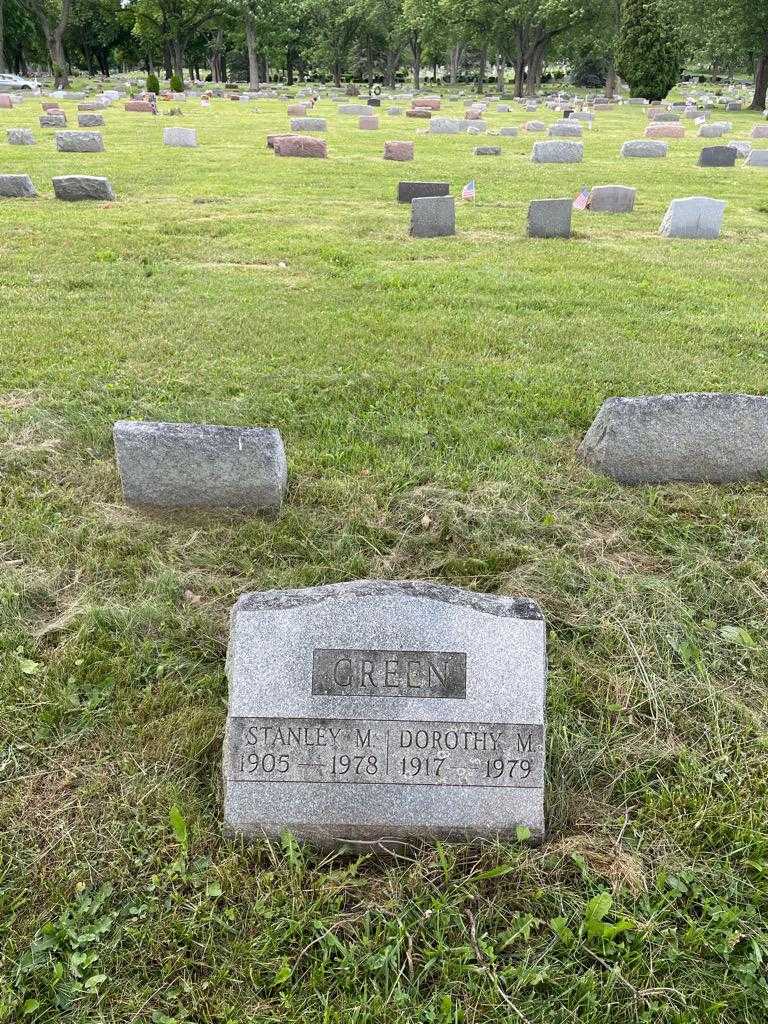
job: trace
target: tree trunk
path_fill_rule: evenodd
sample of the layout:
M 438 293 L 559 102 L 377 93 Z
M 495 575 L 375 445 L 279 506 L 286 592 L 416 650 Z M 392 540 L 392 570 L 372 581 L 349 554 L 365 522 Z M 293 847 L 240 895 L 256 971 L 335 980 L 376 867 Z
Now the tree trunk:
M 170 56 L 173 73 L 177 74 L 183 85 L 184 79 L 184 49 L 181 41 L 177 36 L 170 42 Z
M 753 98 L 750 109 L 761 111 L 766 107 L 766 96 L 768 92 L 768 33 L 764 40 L 764 47 L 763 52 L 758 58 L 755 77 L 755 89 Z
M 611 60 L 607 74 L 604 92 L 605 96 L 609 98 L 612 98 L 616 91 L 617 85 L 617 78 L 615 66 L 613 60 Z
M 476 90 L 479 95 L 482 95 L 484 91 L 484 85 L 486 73 L 487 57 L 487 48 L 483 47 L 480 51 Z
M 409 47 L 411 51 L 412 57 L 413 87 L 416 92 L 420 89 L 422 45 L 418 31 L 411 31 L 409 34 Z
M 211 43 L 210 66 L 212 81 L 217 84 L 223 82 L 222 65 L 223 37 L 223 29 L 219 28 Z
M 368 39 L 366 45 L 366 52 L 367 74 L 369 92 L 371 92 L 373 87 L 373 64 L 372 47 L 370 39 Z
M 340 62 L 337 58 L 333 63 L 332 71 L 334 84 L 336 88 L 341 88 L 341 66 Z
M 461 52 L 460 45 L 456 44 L 451 50 L 449 55 L 450 77 L 450 85 L 456 85 L 458 81 L 458 76 L 461 60 Z
M 171 57 L 170 52 L 170 47 L 166 45 L 163 52 L 164 74 L 166 81 L 169 81 L 172 76 L 173 72 Z
M 497 88 L 500 94 L 503 95 L 505 87 L 505 63 L 501 54 L 498 54 L 496 60 L 497 82 Z
M 4 46 L 4 29 L 3 6 L 3 0 L 0 0 L 0 72 L 5 72 L 7 69 Z
M 255 21 L 253 17 L 250 13 L 246 13 L 245 20 L 245 25 L 249 73 L 249 89 L 254 90 L 258 90 L 259 86 L 259 73 L 257 49 L 256 28 Z

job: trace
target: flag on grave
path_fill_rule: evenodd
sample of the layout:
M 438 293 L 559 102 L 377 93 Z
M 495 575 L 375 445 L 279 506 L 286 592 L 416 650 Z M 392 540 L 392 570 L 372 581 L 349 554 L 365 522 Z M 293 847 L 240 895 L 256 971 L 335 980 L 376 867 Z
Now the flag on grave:
M 578 210 L 584 210 L 588 207 L 590 198 L 590 188 L 584 187 L 573 202 L 573 209 Z
M 465 200 L 474 200 L 476 197 L 476 186 L 474 178 L 462 188 L 461 198 Z

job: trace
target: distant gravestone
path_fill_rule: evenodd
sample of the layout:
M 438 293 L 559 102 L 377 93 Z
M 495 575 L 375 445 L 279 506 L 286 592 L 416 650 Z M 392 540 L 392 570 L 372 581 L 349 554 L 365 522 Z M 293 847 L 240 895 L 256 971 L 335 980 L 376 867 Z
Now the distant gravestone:
M 486 145 L 484 146 L 479 146 L 474 148 L 473 153 L 476 156 L 501 156 L 502 151 L 500 146 Z
M 667 143 L 662 141 L 640 140 L 631 140 L 623 143 L 620 153 L 620 157 L 625 158 L 663 158 L 667 156 L 668 148 Z
M 432 110 L 425 108 L 416 108 L 414 109 L 406 110 L 405 113 L 406 117 L 420 119 L 431 119 L 432 115 Z
M 552 199 L 534 200 L 529 204 L 527 222 L 527 233 L 529 237 L 546 238 L 570 238 L 573 201 L 569 199 Z
M 162 508 L 236 508 L 273 512 L 280 508 L 287 482 L 287 465 L 280 431 L 272 428 L 248 428 L 140 421 L 117 421 L 113 430 L 116 455 L 125 501 L 131 505 Z
M 768 124 L 755 124 L 752 129 L 751 136 L 754 139 L 768 139 Z
M 232 611 L 227 662 L 229 697 L 223 760 L 225 826 L 239 835 L 280 837 L 287 829 L 298 838 L 328 846 L 348 842 L 384 850 L 422 839 L 514 838 L 523 827 L 535 838 L 543 837 L 546 629 L 538 605 L 527 599 L 484 595 L 431 583 L 363 580 L 293 591 L 270 591 L 242 595 Z
M 30 177 L 24 174 L 0 174 L 0 198 L 32 198 L 37 196 L 37 192 Z
M 198 146 L 197 135 L 195 128 L 173 127 L 167 127 L 163 129 L 163 144 L 166 146 L 180 148 L 194 148 Z
M 340 104 L 338 108 L 338 114 L 352 116 L 367 116 L 369 109 L 367 105 L 357 104 Z
M 40 116 L 39 121 L 40 127 L 47 128 L 53 128 L 66 127 L 67 121 L 65 113 L 51 113 Z
M 455 235 L 455 205 L 454 198 L 450 196 L 437 196 L 433 197 L 416 198 L 411 201 L 411 213 L 410 236 L 418 238 L 428 238 Z
M 90 128 L 103 127 L 105 123 L 102 114 L 86 113 L 80 113 L 78 116 L 78 126 L 81 128 Z
M 327 129 L 327 122 L 325 118 L 315 117 L 302 117 L 291 120 L 290 125 L 292 132 L 312 131 L 317 132 L 325 132 Z
M 736 150 L 731 146 L 711 146 L 702 148 L 697 162 L 698 166 L 705 167 L 734 167 L 736 159 Z
M 88 131 L 65 131 L 56 133 L 55 140 L 57 150 L 61 152 L 73 152 L 77 153 L 100 152 L 104 150 L 103 138 L 100 133 Z
M 751 151 L 752 149 L 752 143 L 746 140 L 731 140 L 727 145 L 735 151 L 736 159 L 746 159 Z
M 107 201 L 113 201 L 115 197 L 112 187 L 107 178 L 81 175 L 55 176 L 52 181 L 56 198 L 63 201 L 84 201 L 88 200 Z
M 524 130 L 533 133 L 541 132 L 546 130 L 546 124 L 543 122 L 535 120 L 527 121 L 523 126 Z
M 636 195 L 636 188 L 617 185 L 594 186 L 590 193 L 589 206 L 590 212 L 603 213 L 629 213 L 633 211 Z
M 153 106 L 149 101 L 135 100 L 129 100 L 124 105 L 125 112 L 143 112 L 152 114 L 156 111 Z
M 375 116 L 361 116 L 358 121 L 358 128 L 362 130 L 378 130 L 379 126 L 379 119 Z
M 580 455 L 593 469 L 625 484 L 655 484 L 675 481 L 725 483 L 768 478 L 768 397 L 739 394 L 692 393 L 608 399 L 603 404 L 581 445 Z
M 429 129 L 430 134 L 458 134 L 463 130 L 462 123 L 455 119 L 444 117 L 431 117 Z
M 715 123 L 708 124 L 702 124 L 699 129 L 698 136 L 702 138 L 717 138 L 722 136 L 724 132 L 722 125 Z
M 413 199 L 419 198 L 448 196 L 450 189 L 450 182 L 403 181 L 398 182 L 398 190 L 397 197 L 399 203 L 411 203 Z
M 11 145 L 31 145 L 35 144 L 34 135 L 30 129 L 21 128 L 7 129 L 7 142 Z
M 6 109 L 8 110 L 13 109 L 13 103 L 10 94 L 0 93 L 0 109 Z
M 666 138 L 681 139 L 685 137 L 685 128 L 682 124 L 664 123 L 653 123 L 646 128 L 644 133 L 647 138 L 652 139 Z
M 583 160 L 583 143 L 551 140 L 535 142 L 533 147 L 532 158 L 533 163 L 577 163 Z
M 745 166 L 750 167 L 755 167 L 768 168 L 768 149 L 756 150 L 753 149 L 748 156 L 746 160 Z
M 514 126 L 502 126 L 499 130 L 499 135 L 507 137 L 516 137 L 518 134 L 518 129 Z
M 396 107 L 389 107 L 386 112 L 388 116 L 401 116 L 403 112 L 402 108 Z
M 315 158 L 327 158 L 327 148 L 326 141 L 309 136 L 289 135 L 287 136 L 277 136 L 273 138 L 272 148 L 277 156 L 284 157 Z
M 390 160 L 404 162 L 412 160 L 414 156 L 414 143 L 405 141 L 388 141 L 384 143 L 384 152 L 383 156 L 385 160 Z
M 582 126 L 576 121 L 568 120 L 553 123 L 549 128 L 548 134 L 552 137 L 582 137 Z
M 719 237 L 725 206 L 724 201 L 706 197 L 689 197 L 672 200 L 660 227 L 660 234 L 669 237 L 691 239 L 715 239 Z

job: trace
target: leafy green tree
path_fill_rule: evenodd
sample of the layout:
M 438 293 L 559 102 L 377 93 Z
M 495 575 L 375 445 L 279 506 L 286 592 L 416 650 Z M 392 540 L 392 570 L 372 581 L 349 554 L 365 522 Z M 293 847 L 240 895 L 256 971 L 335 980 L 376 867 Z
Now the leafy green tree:
M 146 86 L 147 93 L 148 92 L 159 94 L 160 88 L 158 77 L 154 72 L 150 72 L 147 77 Z
M 183 82 L 186 49 L 199 35 L 208 26 L 225 11 L 224 0 L 134 0 L 131 6 L 134 16 L 134 32 L 147 46 L 156 46 L 159 42 L 168 51 L 172 71 Z
M 315 0 L 313 11 L 317 33 L 318 60 L 327 66 L 337 87 L 341 85 L 341 79 L 348 67 L 352 46 L 358 27 L 359 18 L 354 9 L 347 0 Z
M 679 79 L 682 68 L 680 41 L 671 21 L 666 12 L 656 0 L 624 0 L 623 16 L 616 55 L 616 65 L 618 72 L 630 87 L 630 96 L 653 100 L 662 100 Z
M 45 42 L 55 82 L 56 88 L 67 88 L 69 81 L 68 68 L 64 45 L 64 35 L 70 20 L 73 0 L 25 0 L 28 8 L 37 21 Z

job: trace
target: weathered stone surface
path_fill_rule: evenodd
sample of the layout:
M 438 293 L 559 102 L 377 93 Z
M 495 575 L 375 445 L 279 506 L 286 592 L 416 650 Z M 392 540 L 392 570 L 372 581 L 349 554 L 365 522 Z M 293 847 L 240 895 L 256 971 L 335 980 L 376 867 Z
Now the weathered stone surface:
M 450 196 L 438 196 L 434 197 L 414 198 L 411 203 L 411 218 L 410 233 L 411 237 L 426 238 L 455 235 L 455 205 L 454 198 Z
M 484 146 L 479 146 L 474 148 L 473 153 L 476 156 L 500 156 L 502 151 L 500 146 L 486 145 Z
M 420 119 L 431 119 L 432 115 L 432 110 L 425 108 L 416 108 L 414 109 L 406 110 L 405 113 L 406 117 Z
M 61 152 L 74 152 L 78 153 L 93 152 L 100 152 L 104 150 L 103 138 L 100 133 L 87 131 L 67 131 L 56 133 L 55 140 L 57 150 Z
M 52 180 L 55 195 L 57 199 L 65 201 L 97 200 L 106 201 L 112 201 L 115 197 L 112 187 L 107 178 L 81 175 L 56 176 Z
M 754 139 L 768 139 L 768 124 L 755 124 L 752 129 L 751 136 Z
M 358 123 L 358 128 L 362 130 L 378 130 L 379 126 L 379 119 L 375 116 L 364 116 L 359 118 Z
M 527 228 L 527 233 L 529 237 L 550 238 L 569 238 L 571 234 L 571 224 L 573 201 L 569 199 L 551 199 L 535 200 L 531 202 L 528 209 Z
M 656 123 L 679 123 L 680 119 L 678 114 L 671 112 L 658 112 L 649 108 L 649 115 Z
M 699 129 L 698 136 L 702 138 L 717 138 L 722 136 L 724 132 L 722 125 L 715 123 L 708 124 L 702 124 Z
M 225 826 L 239 834 L 279 836 L 288 829 L 300 839 L 327 845 L 349 842 L 375 843 L 379 849 L 422 838 L 466 840 L 514 836 L 517 826 L 527 827 L 537 839 L 544 833 L 543 809 L 546 647 L 545 626 L 539 608 L 528 599 L 488 596 L 430 583 L 364 580 L 294 591 L 270 591 L 243 595 L 232 610 L 227 665 L 229 696 L 223 763 Z
M 487 129 L 487 122 L 480 120 L 475 121 L 466 121 L 460 122 L 461 130 L 466 132 L 469 135 L 475 135 L 484 134 Z
M 707 197 L 686 197 L 672 200 L 660 227 L 660 234 L 669 237 L 693 239 L 716 239 L 719 235 L 726 203 L 720 200 Z
M 317 117 L 302 117 L 291 120 L 290 125 L 292 132 L 312 131 L 317 132 L 323 132 L 327 131 L 327 122 L 325 118 Z
M 697 162 L 698 166 L 705 167 L 734 167 L 736 159 L 736 150 L 731 146 L 711 146 L 702 148 Z
M 254 428 L 137 421 L 118 421 L 114 426 L 113 433 L 117 460 L 125 501 L 130 505 L 164 508 L 240 508 L 261 511 L 277 511 L 282 503 L 287 481 L 287 462 L 280 432 L 273 428 Z
M 523 126 L 524 130 L 534 133 L 546 131 L 546 123 L 536 120 L 527 121 Z
M 410 203 L 414 199 L 418 198 L 448 196 L 450 189 L 450 182 L 402 181 L 398 182 L 398 202 L 403 203 Z
M 403 112 L 402 108 L 396 107 L 389 107 L 386 112 L 388 116 L 402 116 Z
M 11 145 L 31 145 L 35 144 L 34 135 L 30 129 L 21 128 L 7 129 L 7 142 Z
M 51 113 L 40 116 L 39 121 L 40 127 L 47 128 L 51 128 L 66 127 L 67 121 L 65 113 L 55 114 Z
M 421 97 L 412 101 L 412 107 L 416 108 L 417 107 L 435 110 L 441 110 L 441 100 L 436 97 Z
M 102 114 L 86 113 L 78 114 L 78 126 L 81 128 L 88 128 L 103 127 L 105 123 Z
M 194 148 L 198 146 L 196 130 L 192 128 L 174 127 L 167 127 L 163 129 L 163 144 L 166 146 L 180 148 Z
M 726 144 L 736 152 L 736 159 L 746 159 L 749 155 L 752 149 L 752 143 L 746 140 L 732 140 Z
M 501 113 L 509 113 L 511 109 L 509 105 L 504 103 L 498 103 L 496 106 L 496 112 Z
M 582 137 L 582 127 L 578 122 L 569 119 L 562 121 L 556 122 L 550 125 L 548 134 L 552 137 Z
M 646 137 L 650 139 L 669 138 L 680 139 L 685 137 L 685 128 L 682 124 L 664 123 L 652 123 L 646 128 L 644 133 Z
M 668 148 L 667 143 L 662 141 L 640 140 L 630 140 L 623 143 L 620 153 L 620 157 L 627 158 L 663 158 L 667 156 Z
M 462 126 L 466 123 L 455 119 L 444 117 L 431 117 L 429 129 L 431 134 L 457 134 L 466 129 Z
M 286 110 L 288 117 L 302 117 L 306 115 L 308 109 L 306 104 L 292 104 L 287 106 Z
M 291 135 L 274 137 L 273 147 L 275 154 L 282 157 L 327 158 L 327 146 L 325 141 L 310 136 Z
M 618 185 L 603 185 L 593 187 L 590 194 L 589 208 L 592 212 L 619 213 L 628 213 L 633 211 L 636 195 L 636 188 Z
M 507 137 L 516 137 L 518 134 L 518 129 L 514 126 L 502 126 L 499 130 L 499 135 Z
M 13 102 L 10 94 L 0 93 L 0 109 L 13 109 Z
M 125 111 L 130 112 L 138 112 L 153 113 L 153 106 L 149 101 L 137 100 L 130 100 L 125 103 L 124 106 Z
M 694 393 L 608 399 L 601 407 L 580 448 L 581 457 L 594 469 L 624 484 L 650 484 L 676 481 L 724 483 L 762 479 L 768 476 L 768 397 L 739 394 Z
M 414 156 L 414 143 L 403 141 L 388 141 L 384 143 L 384 159 L 404 162 L 412 160 Z
M 578 142 L 560 141 L 539 141 L 534 143 L 532 155 L 532 161 L 536 163 L 577 163 L 583 161 L 583 143 Z
M 0 198 L 32 198 L 38 195 L 30 177 L 24 174 L 0 174 Z
M 367 116 L 369 109 L 367 104 L 341 104 L 338 108 L 338 113 L 342 115 L 355 116 Z
M 761 149 L 759 150 L 753 149 L 748 156 L 746 160 L 745 166 L 752 167 L 757 167 L 768 168 L 768 149 Z

